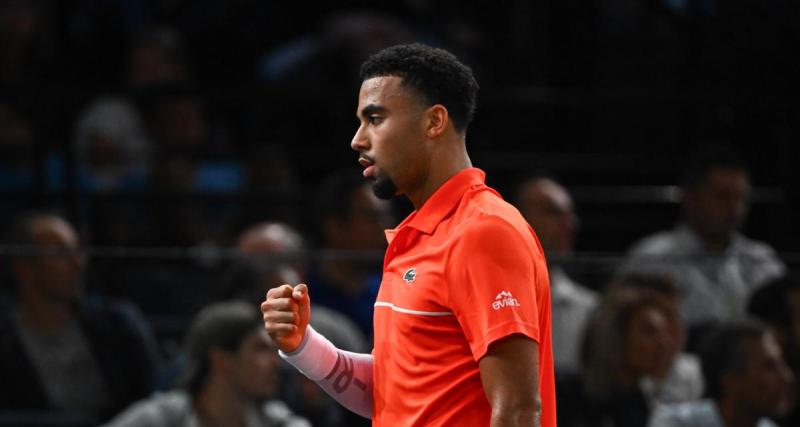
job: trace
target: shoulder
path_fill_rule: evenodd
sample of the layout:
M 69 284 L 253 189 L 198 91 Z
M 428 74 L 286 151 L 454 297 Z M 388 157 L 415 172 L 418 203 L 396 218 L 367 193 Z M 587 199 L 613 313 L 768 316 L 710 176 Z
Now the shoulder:
M 662 231 L 644 237 L 633 244 L 629 251 L 630 256 L 651 255 L 657 255 L 674 253 L 678 245 L 678 237 L 674 231 Z
M 311 427 L 309 421 L 293 413 L 285 403 L 279 400 L 269 400 L 262 407 L 263 414 L 271 424 L 269 425 L 278 425 L 284 427 Z
M 738 240 L 737 245 L 744 255 L 759 259 L 772 260 L 779 262 L 777 253 L 772 246 L 765 242 L 759 241 L 743 236 L 738 236 Z
M 477 254 L 503 258 L 523 254 L 529 255 L 533 253 L 541 252 L 537 245 L 531 232 L 504 216 L 484 211 L 476 213 L 460 222 L 451 237 L 450 244 L 453 251 L 462 254 L 467 253 L 471 255 Z
M 656 408 L 650 421 L 649 427 L 680 427 L 701 426 L 714 427 L 721 426 L 716 410 L 712 402 L 708 400 L 675 404 L 669 404 L 661 405 Z
M 149 426 L 153 427 L 178 425 L 179 420 L 183 417 L 188 414 L 191 409 L 188 395 L 181 391 L 173 391 L 165 393 L 157 393 L 149 398 L 135 403 L 113 419 L 103 427 L 126 427 Z
M 533 234 L 530 227 L 516 208 L 506 201 L 490 188 L 483 187 L 466 194 L 453 219 L 458 223 L 455 235 L 457 239 L 466 237 L 471 238 L 495 238 L 509 237 L 526 240 L 533 244 Z
M 576 282 L 563 271 L 563 269 L 557 267 L 549 270 L 551 286 L 554 296 L 581 307 L 588 309 L 594 308 L 597 305 L 599 297 L 597 292 L 582 285 Z

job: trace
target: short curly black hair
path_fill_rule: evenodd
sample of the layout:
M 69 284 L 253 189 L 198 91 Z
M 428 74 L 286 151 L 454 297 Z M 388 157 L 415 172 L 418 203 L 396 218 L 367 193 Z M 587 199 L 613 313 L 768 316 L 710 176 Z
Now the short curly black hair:
M 391 46 L 376 53 L 362 64 L 360 74 L 362 81 L 375 77 L 388 76 L 400 77 L 404 86 L 412 88 L 425 97 L 425 101 L 430 105 L 441 104 L 446 108 L 456 129 L 460 132 L 464 132 L 474 116 L 476 105 L 476 97 L 479 86 L 470 68 L 462 63 L 451 53 L 443 49 L 416 43 Z

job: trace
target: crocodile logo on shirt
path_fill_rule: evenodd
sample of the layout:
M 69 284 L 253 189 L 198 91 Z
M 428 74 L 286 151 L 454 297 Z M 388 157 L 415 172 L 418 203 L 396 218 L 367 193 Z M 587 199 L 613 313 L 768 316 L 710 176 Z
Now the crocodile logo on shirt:
M 493 309 L 497 310 L 504 307 L 511 307 L 520 306 L 519 301 L 508 291 L 504 290 L 497 294 L 494 302 L 492 304 Z
M 403 280 L 407 283 L 411 283 L 415 281 L 417 274 L 417 272 L 415 268 L 411 268 L 405 272 L 403 276 Z

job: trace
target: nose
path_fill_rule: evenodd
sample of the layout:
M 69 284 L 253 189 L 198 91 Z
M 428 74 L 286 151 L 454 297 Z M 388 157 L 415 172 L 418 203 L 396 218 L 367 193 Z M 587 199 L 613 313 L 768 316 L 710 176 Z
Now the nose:
M 355 151 L 360 152 L 365 151 L 369 149 L 369 142 L 365 135 L 363 130 L 365 126 L 360 125 L 352 139 L 351 144 L 351 148 Z

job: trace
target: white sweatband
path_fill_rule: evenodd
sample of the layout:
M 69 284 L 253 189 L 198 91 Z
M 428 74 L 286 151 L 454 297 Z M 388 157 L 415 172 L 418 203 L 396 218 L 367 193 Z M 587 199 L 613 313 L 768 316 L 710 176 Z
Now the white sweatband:
M 338 357 L 337 353 L 337 349 L 331 342 L 308 325 L 306 331 L 306 333 L 298 349 L 288 354 L 279 350 L 280 357 L 288 362 L 313 381 L 319 381 L 325 378 L 333 369 L 337 362 Z

